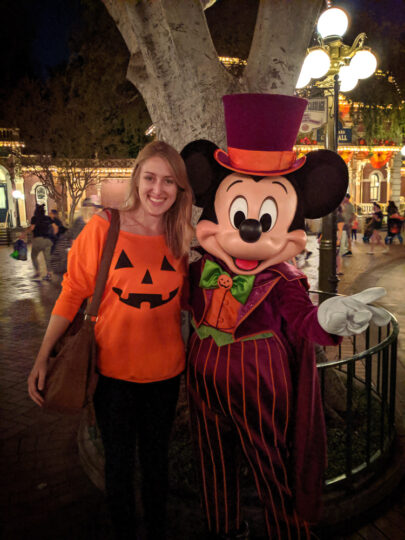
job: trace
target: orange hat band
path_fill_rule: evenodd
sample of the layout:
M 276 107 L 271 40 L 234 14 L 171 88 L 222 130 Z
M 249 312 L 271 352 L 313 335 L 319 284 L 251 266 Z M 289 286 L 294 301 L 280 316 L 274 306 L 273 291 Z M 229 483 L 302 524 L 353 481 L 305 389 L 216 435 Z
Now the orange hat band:
M 296 153 L 293 151 L 266 151 L 250 150 L 228 147 L 228 153 L 230 161 L 235 168 L 260 172 L 261 171 L 268 171 L 287 170 L 292 166 L 296 159 Z

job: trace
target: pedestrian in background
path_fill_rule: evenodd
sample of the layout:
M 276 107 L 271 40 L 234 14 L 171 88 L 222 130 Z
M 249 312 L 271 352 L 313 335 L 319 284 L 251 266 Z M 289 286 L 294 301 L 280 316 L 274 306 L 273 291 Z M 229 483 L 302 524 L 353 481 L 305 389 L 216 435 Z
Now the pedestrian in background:
M 73 241 L 76 238 L 84 227 L 90 220 L 97 211 L 102 208 L 100 198 L 96 195 L 91 195 L 83 200 L 77 216 L 74 220 L 72 226 L 70 230 L 70 236 Z
M 117 539 L 135 539 L 137 535 L 134 486 L 135 450 L 137 441 L 142 473 L 142 495 L 148 540 L 164 540 L 166 536 L 166 502 L 168 490 L 168 445 L 175 414 L 181 374 L 185 367 L 185 353 L 181 330 L 181 307 L 183 295 L 187 298 L 188 253 L 193 232 L 191 224 L 192 194 L 183 160 L 176 150 L 164 142 L 154 140 L 140 152 L 132 175 L 129 200 L 120 214 L 120 230 L 95 328 L 98 355 L 97 368 L 100 375 L 94 398 L 95 411 L 105 450 L 105 487 L 113 525 Z M 56 303 L 38 355 L 28 380 L 29 394 L 38 405 L 44 404 L 41 394 L 45 381 L 49 356 L 55 343 L 64 333 L 84 300 L 93 294 L 102 251 L 109 227 L 109 213 L 105 211 L 93 217 L 74 241 L 68 257 L 68 270 L 64 277 L 61 294 Z
M 385 243 L 387 247 L 393 243 L 396 236 L 400 244 L 404 243 L 401 233 L 403 226 L 403 222 L 404 218 L 399 214 L 398 208 L 393 201 L 389 201 L 387 209 L 387 234 L 385 239 Z
M 355 214 L 354 207 L 350 201 L 350 195 L 351 194 L 347 193 L 342 203 L 342 213 L 344 221 L 344 230 L 346 231 L 347 243 L 348 249 L 344 252 L 343 252 L 342 256 L 348 256 L 352 255 L 352 244 L 351 240 L 352 234 L 351 235 L 352 229 L 352 225 L 354 218 Z
M 354 219 L 352 223 L 352 229 L 351 236 L 352 240 L 358 241 L 357 240 L 357 232 L 359 224 L 357 214 L 354 214 Z
M 71 248 L 73 242 L 78 236 L 85 226 L 90 220 L 93 215 L 102 207 L 98 197 L 94 195 L 84 200 L 77 216 L 74 220 L 72 227 L 68 229 L 61 224 L 59 228 L 59 232 L 55 241 L 51 258 L 51 265 L 55 284 L 61 285 L 63 276 L 67 270 L 67 265 L 68 253 Z
M 389 217 L 395 214 L 399 214 L 399 212 L 398 208 L 394 202 L 395 201 L 390 200 L 388 203 L 387 209 L 387 213 L 388 217 Z
M 58 229 L 57 230 L 55 234 L 56 237 L 60 235 L 63 230 L 64 227 L 62 222 L 59 216 L 59 213 L 57 209 L 53 209 L 51 210 L 50 211 L 49 216 L 51 219 L 53 224 L 55 224 Z
M 50 282 L 52 278 L 51 259 L 51 250 L 53 246 L 53 237 L 57 232 L 57 228 L 50 217 L 45 214 L 45 206 L 37 204 L 35 210 L 34 215 L 31 219 L 31 225 L 30 229 L 33 234 L 31 253 L 31 257 L 35 272 L 33 279 L 38 279 L 40 276 L 38 258 L 39 254 L 42 252 L 44 256 L 47 269 L 47 273 L 42 279 Z
M 369 226 L 372 230 L 369 242 L 369 249 L 368 254 L 373 255 L 374 253 L 374 245 L 380 245 L 384 248 L 384 242 L 379 232 L 382 227 L 383 218 L 383 214 L 381 210 L 381 206 L 375 202 L 373 204 L 373 211 L 370 225 Z M 383 253 L 388 253 L 388 248 L 383 249 Z
M 344 228 L 345 222 L 343 214 L 342 204 L 337 208 L 336 215 L 337 213 L 336 222 L 337 226 L 336 249 L 336 271 L 337 275 L 343 275 L 342 268 L 342 253 L 347 252 L 347 232 Z

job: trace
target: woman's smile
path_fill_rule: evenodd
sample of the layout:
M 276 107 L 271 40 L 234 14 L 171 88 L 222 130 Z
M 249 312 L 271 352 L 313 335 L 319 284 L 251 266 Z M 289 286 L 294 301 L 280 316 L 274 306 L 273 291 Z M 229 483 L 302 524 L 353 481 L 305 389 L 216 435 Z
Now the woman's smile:
M 159 217 L 169 210 L 176 200 L 178 188 L 173 171 L 167 161 L 157 155 L 146 160 L 142 166 L 140 175 L 138 188 L 141 205 L 145 213 L 154 216 Z

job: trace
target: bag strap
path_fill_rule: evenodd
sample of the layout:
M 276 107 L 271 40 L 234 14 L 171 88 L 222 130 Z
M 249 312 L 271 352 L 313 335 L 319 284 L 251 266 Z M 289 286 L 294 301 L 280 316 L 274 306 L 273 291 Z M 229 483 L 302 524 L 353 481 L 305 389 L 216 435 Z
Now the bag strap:
M 118 210 L 113 208 L 108 210 L 111 214 L 110 225 L 103 250 L 101 260 L 91 304 L 87 310 L 85 318 L 95 317 L 96 319 L 102 296 L 103 295 L 116 243 L 120 229 L 120 218 Z

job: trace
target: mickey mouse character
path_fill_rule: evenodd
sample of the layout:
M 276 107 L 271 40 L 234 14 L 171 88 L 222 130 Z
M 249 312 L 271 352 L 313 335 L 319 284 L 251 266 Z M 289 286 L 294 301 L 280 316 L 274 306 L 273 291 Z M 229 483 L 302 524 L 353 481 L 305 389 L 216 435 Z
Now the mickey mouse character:
M 326 454 L 325 427 L 312 343 L 331 346 L 340 342 L 340 336 L 363 331 L 372 317 L 381 324 L 388 322 L 384 313 L 362 302 L 362 296 L 328 299 L 318 309 L 309 300 L 307 279 L 302 272 L 286 262 L 304 249 L 306 243 L 305 218 L 317 218 L 328 214 L 340 204 L 347 190 L 348 174 L 344 161 L 335 153 L 327 150 L 315 151 L 297 159 L 293 148 L 307 100 L 283 95 L 237 94 L 224 97 L 228 150 L 227 154 L 210 141 L 195 141 L 186 146 L 182 153 L 196 197 L 196 205 L 204 208 L 195 232 L 203 251 L 202 258 L 191 265 L 191 302 L 193 333 L 189 346 L 188 389 L 193 431 L 199 450 L 203 502 L 209 529 L 215 538 L 249 538 L 247 522 L 240 523 L 237 448 L 242 450 L 252 470 L 258 493 L 264 507 L 268 538 L 309 538 L 308 524 L 318 518 Z M 366 301 L 373 301 L 385 291 L 378 289 L 366 291 Z

